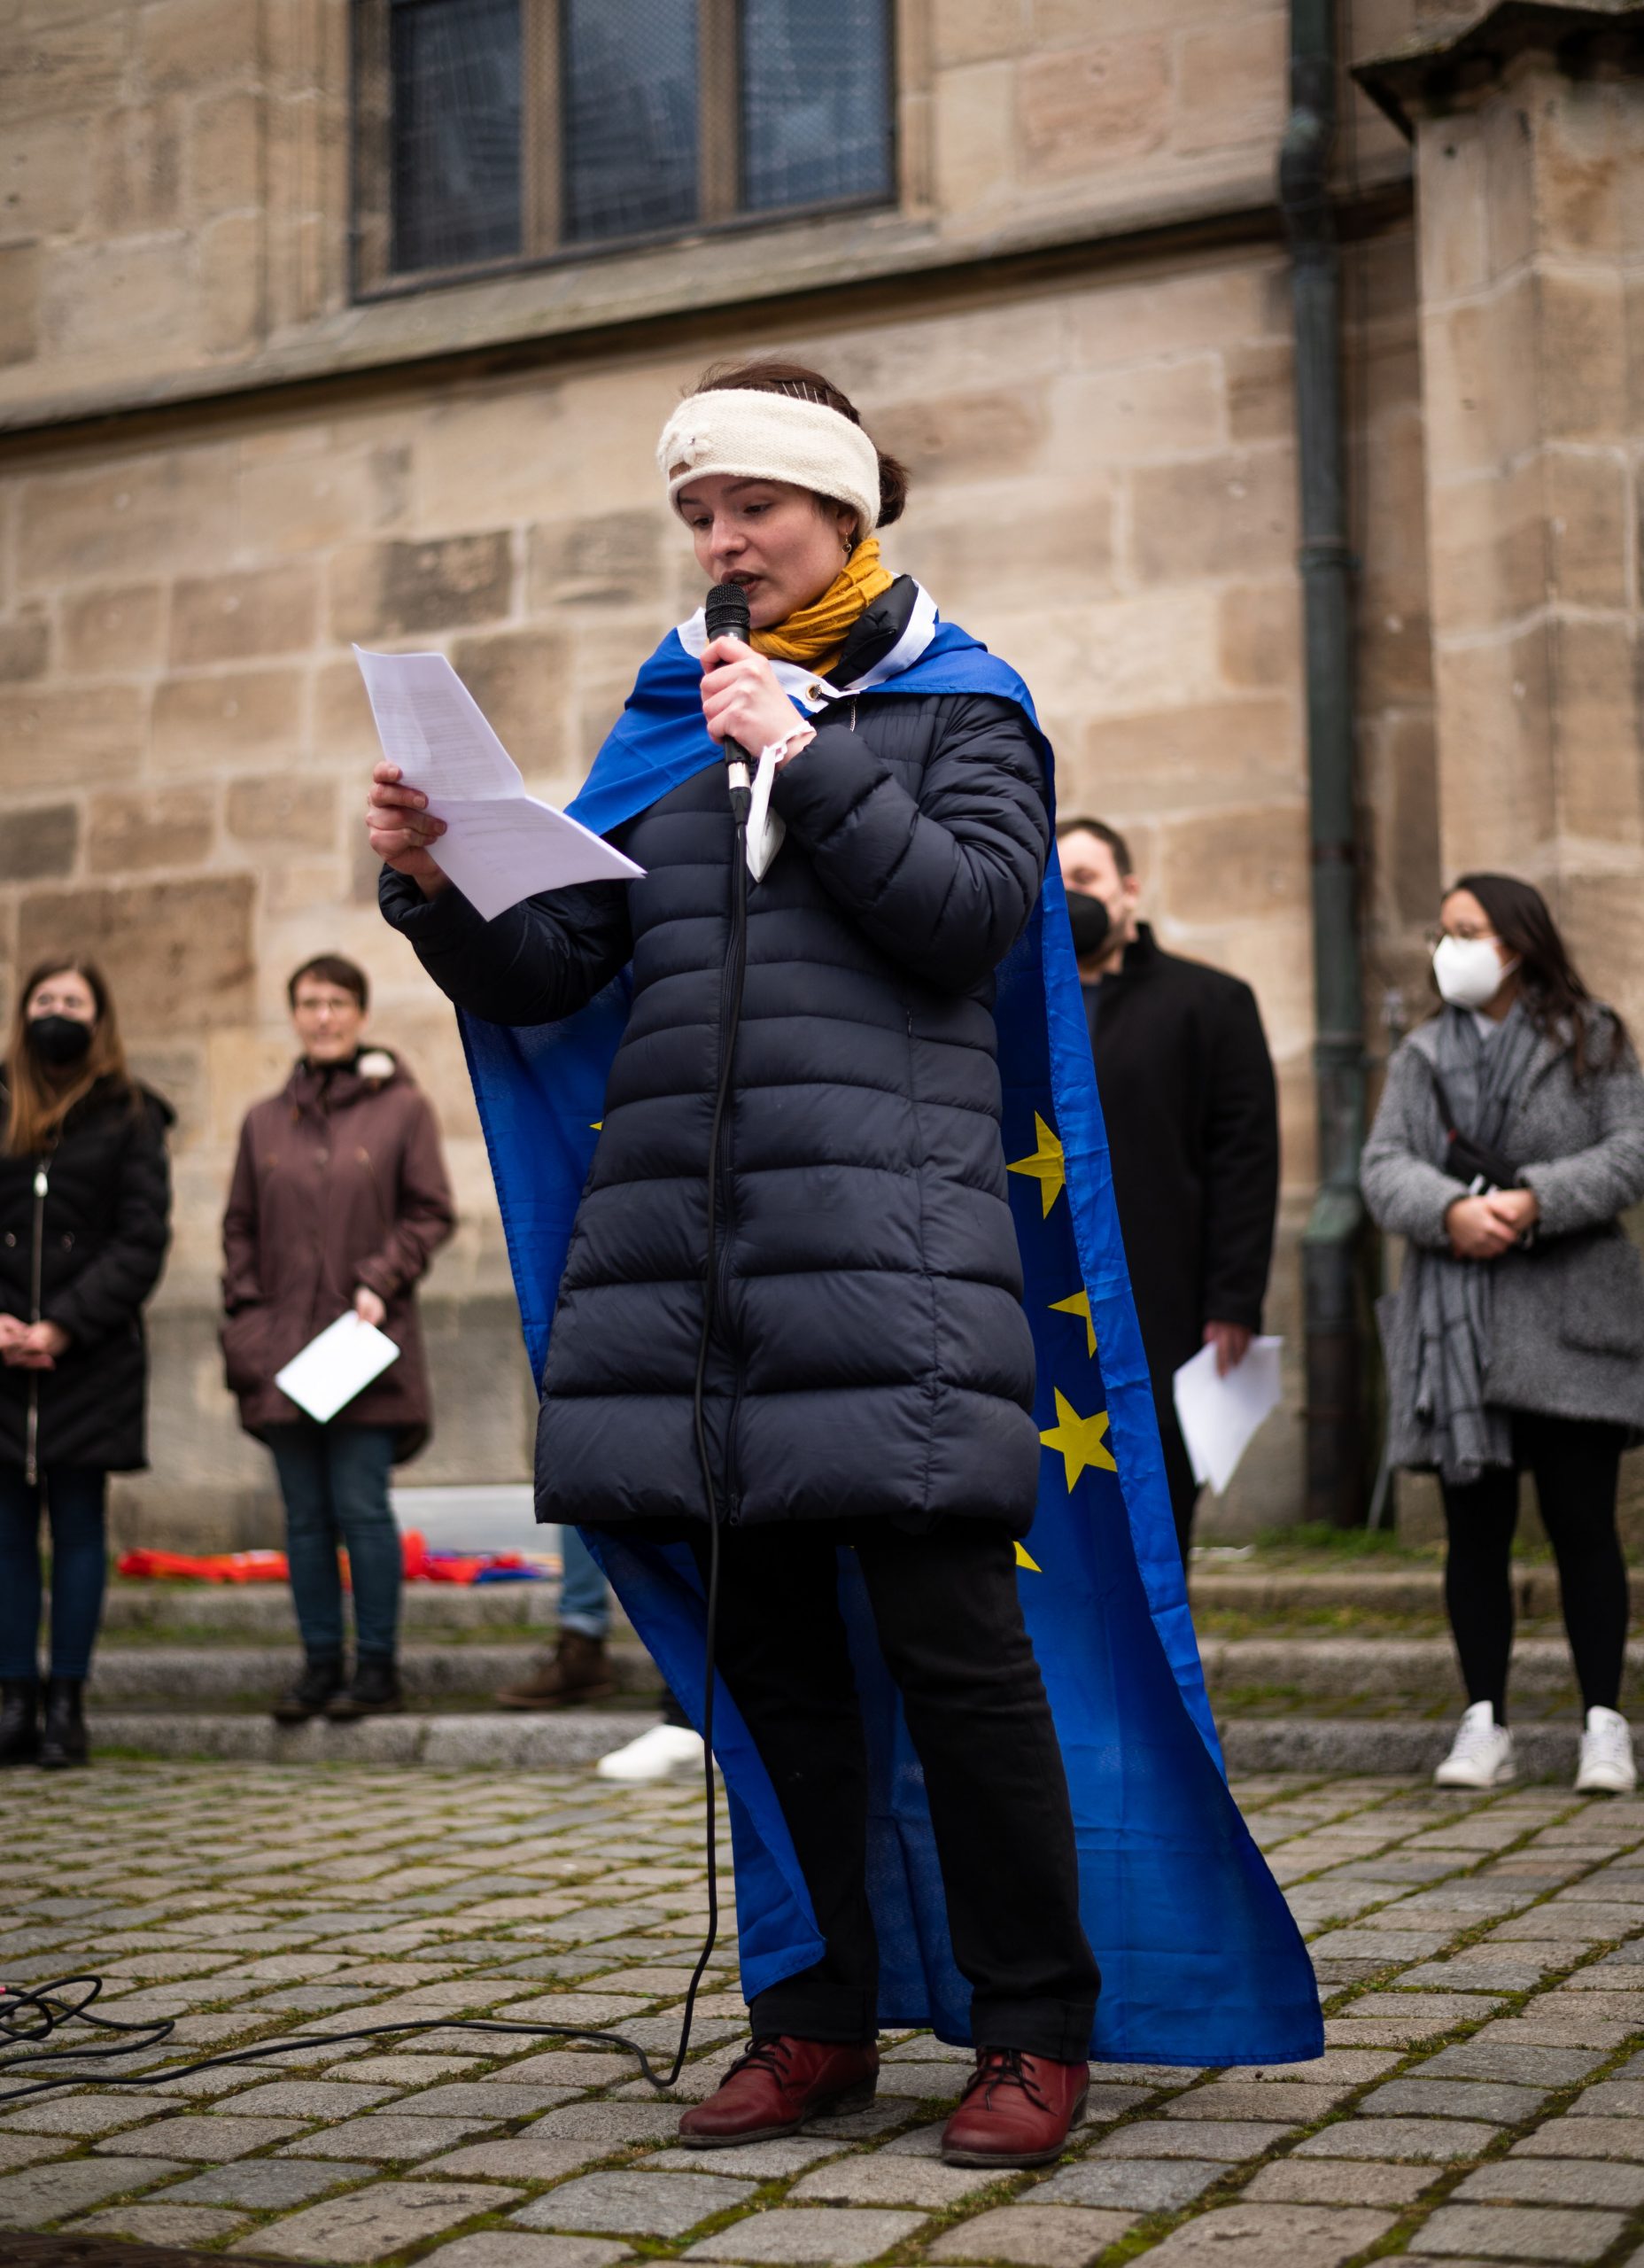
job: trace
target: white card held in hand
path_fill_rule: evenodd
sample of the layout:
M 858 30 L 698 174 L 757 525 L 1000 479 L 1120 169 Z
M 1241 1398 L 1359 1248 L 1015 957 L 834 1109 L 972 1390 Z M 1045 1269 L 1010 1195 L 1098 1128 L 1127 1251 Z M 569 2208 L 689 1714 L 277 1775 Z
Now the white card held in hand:
M 381 655 L 354 647 L 384 754 L 409 783 L 426 793 L 430 814 L 446 821 L 447 832 L 429 847 L 436 864 L 488 921 L 525 897 L 575 883 L 640 878 L 644 870 L 578 821 L 526 794 L 519 770 L 443 654 Z
M 319 1423 L 325 1424 L 399 1358 L 400 1350 L 392 1340 L 351 1309 L 307 1344 L 275 1375 L 274 1385 Z
M 1175 1371 L 1173 1383 L 1175 1411 L 1196 1479 L 1223 1495 L 1252 1435 L 1281 1399 L 1279 1360 L 1283 1340 L 1271 1336 L 1254 1337 L 1243 1360 L 1223 1377 L 1218 1376 L 1216 1348 L 1208 1343 Z

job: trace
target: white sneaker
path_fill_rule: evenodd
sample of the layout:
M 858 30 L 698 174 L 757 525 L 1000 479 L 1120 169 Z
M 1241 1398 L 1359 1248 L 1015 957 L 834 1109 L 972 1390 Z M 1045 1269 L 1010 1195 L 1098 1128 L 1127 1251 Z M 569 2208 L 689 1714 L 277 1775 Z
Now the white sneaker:
M 701 1736 L 690 1728 L 660 1723 L 599 1760 L 595 1767 L 598 1777 L 630 1784 L 663 1782 L 691 1771 L 701 1774 L 703 1762 L 703 1744 Z
M 1628 1720 L 1613 1710 L 1596 1706 L 1587 1711 L 1580 1744 L 1578 1771 L 1574 1785 L 1577 1792 L 1632 1793 L 1638 1782 Z
M 1493 1705 L 1486 1701 L 1470 1705 L 1464 1713 L 1449 1752 L 1435 1771 L 1434 1782 L 1437 1786 L 1486 1789 L 1510 1782 L 1516 1775 L 1511 1731 L 1495 1723 Z

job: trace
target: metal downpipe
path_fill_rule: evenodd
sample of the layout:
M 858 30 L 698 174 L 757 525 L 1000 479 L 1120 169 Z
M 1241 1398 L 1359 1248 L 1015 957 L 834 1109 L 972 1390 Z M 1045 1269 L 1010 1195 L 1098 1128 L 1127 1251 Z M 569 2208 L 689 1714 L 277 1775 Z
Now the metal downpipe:
M 1357 1178 L 1366 1109 L 1354 789 L 1353 562 L 1349 544 L 1341 365 L 1340 258 L 1329 194 L 1329 167 L 1336 131 L 1337 51 L 1335 0 L 1290 0 L 1290 112 L 1279 154 L 1279 196 L 1291 255 L 1308 771 L 1315 1018 L 1314 1052 L 1320 1183 L 1302 1242 L 1306 1381 L 1306 1518 L 1346 1527 L 1363 1519 L 1368 1475 L 1362 1364 L 1364 1211 Z

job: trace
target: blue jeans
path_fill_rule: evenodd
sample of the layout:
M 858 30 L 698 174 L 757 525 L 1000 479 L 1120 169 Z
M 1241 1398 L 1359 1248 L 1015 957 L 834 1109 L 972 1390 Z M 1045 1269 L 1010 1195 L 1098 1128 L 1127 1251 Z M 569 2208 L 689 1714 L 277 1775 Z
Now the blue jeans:
M 559 1604 L 559 1627 L 601 1641 L 608 1635 L 611 1619 L 609 1586 L 576 1526 L 564 1523 L 560 1529 L 562 1576 Z
M 65 1679 L 86 1679 L 100 1621 L 106 1574 L 105 1515 L 105 1472 L 96 1467 L 55 1467 L 45 1472 L 37 1484 L 27 1483 L 20 1468 L 0 1465 L 0 1678 L 35 1679 L 43 1589 L 39 1539 L 43 1496 L 50 1523 L 52 1568 L 51 1590 L 50 1675 Z
M 301 1423 L 268 1428 L 285 1510 L 290 1580 L 305 1652 L 311 1657 L 338 1657 L 344 1650 L 342 1590 L 337 1558 L 339 1545 L 349 1552 L 357 1653 L 361 1658 L 392 1659 L 395 1654 L 402 1571 L 401 1544 L 387 1495 L 396 1434 L 389 1426 Z

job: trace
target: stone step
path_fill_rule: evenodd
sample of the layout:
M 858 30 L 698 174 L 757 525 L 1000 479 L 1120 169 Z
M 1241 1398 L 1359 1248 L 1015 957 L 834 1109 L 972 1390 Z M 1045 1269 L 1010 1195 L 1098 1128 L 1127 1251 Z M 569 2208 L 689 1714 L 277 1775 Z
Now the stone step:
M 1200 1644 L 1207 1685 L 1233 1705 L 1256 1698 L 1405 1705 L 1413 1713 L 1460 1705 L 1461 1697 L 1450 1641 L 1445 1639 L 1207 1639 Z M 298 1649 L 290 1635 L 282 1645 L 153 1645 L 105 1648 L 97 1658 L 91 1688 L 93 1702 L 105 1708 L 266 1709 L 299 1666 Z M 488 1703 L 494 1691 L 523 1677 L 543 1655 L 545 1633 L 500 1643 L 438 1643 L 415 1639 L 401 1651 L 401 1672 L 407 1697 L 415 1709 Z M 1562 1637 L 1522 1639 L 1514 1651 L 1514 1693 L 1526 1698 L 1563 1696 L 1572 1685 L 1570 1656 Z M 637 1641 L 622 1637 L 609 1651 L 621 1692 L 650 1700 L 657 1693 L 657 1674 Z M 1629 1671 L 1635 1681 L 1644 1670 L 1644 1642 L 1629 1649 Z
M 338 1726 L 319 1721 L 291 1728 L 276 1727 L 266 1716 L 171 1713 L 166 1717 L 95 1709 L 89 1718 L 95 1751 L 164 1758 L 317 1765 L 344 1762 L 440 1767 L 545 1768 L 586 1766 L 657 1720 L 650 1713 L 578 1711 L 542 1716 L 430 1714 L 384 1718 Z M 1268 1719 L 1232 1718 L 1221 1727 L 1226 1762 L 1232 1776 L 1292 1771 L 1315 1775 L 1426 1775 L 1446 1750 L 1452 1725 L 1405 1719 L 1308 1718 L 1294 1715 Z M 1574 1724 L 1528 1724 L 1516 1730 L 1520 1780 L 1565 1780 L 1573 1776 L 1578 1736 Z
M 105 1643 L 169 1643 L 185 1637 L 195 1643 L 290 1642 L 297 1629 L 291 1590 L 285 1583 L 221 1584 L 153 1582 L 114 1580 L 108 1587 L 102 1632 Z M 402 1626 L 407 1636 L 499 1635 L 551 1632 L 556 1623 L 558 1585 L 553 1581 L 463 1585 L 407 1583 L 402 1593 Z
M 104 1649 L 95 1660 L 89 1694 L 93 1705 L 107 1709 L 266 1709 L 300 1668 L 301 1654 L 292 1639 L 280 1646 L 158 1646 Z M 401 1683 L 414 1709 L 455 1702 L 488 1704 L 496 1690 L 525 1676 L 544 1654 L 543 1633 L 509 1643 L 408 1644 L 400 1654 Z M 660 1686 L 657 1673 L 637 1642 L 616 1643 L 609 1649 L 620 1690 L 653 1701 Z
M 1443 1616 L 1442 1571 L 1437 1563 L 1385 1569 L 1353 1563 L 1330 1571 L 1265 1569 L 1195 1562 L 1190 1577 L 1191 1601 L 1199 1613 L 1232 1612 L 1278 1622 L 1344 1610 L 1375 1616 Z M 155 1583 L 116 1581 L 110 1585 L 103 1629 L 108 1643 L 283 1642 L 295 1627 L 291 1592 L 285 1584 L 225 1585 Z M 558 1584 L 548 1581 L 471 1586 L 410 1584 L 403 1591 L 403 1625 L 408 1637 L 503 1635 L 552 1629 L 556 1619 Z M 1519 1564 L 1514 1573 L 1517 1612 L 1528 1620 L 1557 1615 L 1557 1575 L 1551 1565 Z

